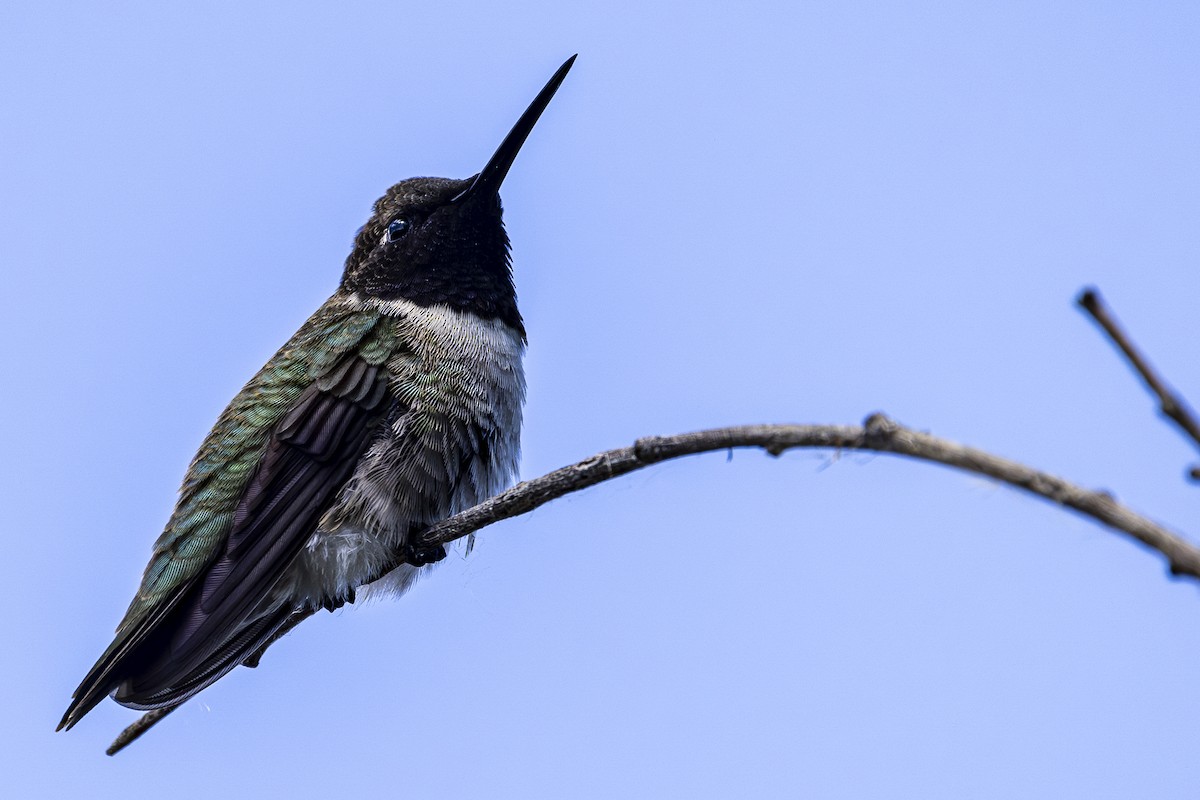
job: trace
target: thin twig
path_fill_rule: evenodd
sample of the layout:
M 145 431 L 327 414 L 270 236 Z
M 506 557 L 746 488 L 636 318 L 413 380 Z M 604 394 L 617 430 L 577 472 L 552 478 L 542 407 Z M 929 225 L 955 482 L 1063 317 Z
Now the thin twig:
M 112 756 L 119 752 L 142 735 L 179 706 L 156 709 L 149 711 L 121 732 L 106 751 L 107 755 Z
M 775 457 L 793 448 L 872 451 L 916 458 L 986 476 L 1078 512 L 1164 555 L 1171 574 L 1200 580 L 1200 549 L 1166 528 L 1120 504 L 1108 493 L 1088 490 L 1054 476 L 986 452 L 901 426 L 881 413 L 866 418 L 863 426 L 795 425 L 750 425 L 639 439 L 632 446 L 610 450 L 516 486 L 484 502 L 427 528 L 417 537 L 420 546 L 444 545 L 499 521 L 524 514 L 562 496 L 651 465 L 687 455 L 738 448 L 761 448 Z M 147 719 L 158 712 L 151 712 L 125 731 L 107 752 L 115 753 L 162 718 Z M 397 559 L 373 577 L 379 578 L 404 562 Z
M 999 456 L 901 426 L 881 413 L 869 416 L 862 427 L 814 425 L 765 425 L 732 427 L 671 436 L 641 438 L 631 447 L 608 451 L 514 487 L 474 507 L 431 526 L 418 537 L 422 545 L 445 544 L 498 521 L 521 515 L 561 496 L 662 461 L 697 453 L 748 447 L 762 448 L 774 456 L 795 448 L 875 451 L 912 457 L 988 476 L 1076 511 L 1165 555 L 1172 574 L 1200 579 L 1200 549 L 1170 531 L 1122 505 L 1107 493 L 1089 490 Z
M 1200 423 L 1182 396 L 1172 391 L 1145 358 L 1122 328 L 1099 294 L 1098 290 L 1091 288 L 1083 290 L 1076 303 L 1082 308 L 1097 322 L 1139 375 L 1148 388 L 1158 398 L 1161 414 L 1172 421 L 1191 438 L 1193 444 L 1200 448 Z
M 112 756 L 131 744 L 170 713 L 179 707 L 181 703 L 174 706 L 149 711 L 121 732 L 106 751 L 107 755 Z M 244 661 L 243 665 L 254 669 L 258 666 L 263 654 L 269 646 L 288 633 L 301 622 L 313 615 L 315 611 L 306 609 L 295 613 L 259 648 Z

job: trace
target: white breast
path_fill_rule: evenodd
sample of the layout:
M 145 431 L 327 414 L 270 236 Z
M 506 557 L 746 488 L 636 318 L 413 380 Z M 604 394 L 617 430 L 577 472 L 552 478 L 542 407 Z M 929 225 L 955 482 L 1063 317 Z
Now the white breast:
M 383 434 L 371 446 L 302 553 L 293 572 L 292 590 L 318 604 L 329 598 L 345 598 L 375 574 L 412 531 L 474 505 L 508 486 L 516 476 L 525 385 L 522 362 L 525 345 L 521 334 L 498 320 L 486 320 L 442 306 L 422 307 L 405 300 L 355 299 L 363 305 L 376 308 L 394 320 L 404 347 L 387 362 L 398 405 Z M 406 591 L 421 570 L 405 565 L 369 587 L 370 593 Z

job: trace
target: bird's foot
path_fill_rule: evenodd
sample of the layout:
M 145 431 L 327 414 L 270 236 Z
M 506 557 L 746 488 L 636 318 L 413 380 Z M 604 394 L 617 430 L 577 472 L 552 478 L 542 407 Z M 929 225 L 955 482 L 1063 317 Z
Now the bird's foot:
M 347 603 L 354 604 L 356 597 L 355 589 L 351 587 L 346 592 L 344 597 L 330 597 L 325 599 L 319 607 L 330 612 L 339 609 Z
M 427 545 L 405 544 L 403 548 L 403 553 L 406 563 L 419 567 L 443 560 L 447 554 L 444 545 L 439 544 L 431 546 Z

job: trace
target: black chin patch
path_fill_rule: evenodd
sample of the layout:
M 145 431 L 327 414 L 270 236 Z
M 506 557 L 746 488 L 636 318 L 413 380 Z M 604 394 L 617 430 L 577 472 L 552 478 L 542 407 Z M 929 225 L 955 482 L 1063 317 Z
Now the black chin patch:
M 512 278 L 508 239 L 502 220 L 502 209 L 498 196 L 471 196 L 459 202 L 450 202 L 469 185 L 469 181 L 419 177 L 395 185 L 376 203 L 374 215 L 359 232 L 342 281 L 342 289 L 388 300 L 405 299 L 422 306 L 443 305 L 487 319 L 497 319 L 524 334 Z M 403 234 L 387 236 L 388 227 L 403 227 Z M 407 220 L 406 226 L 391 225 L 397 218 Z

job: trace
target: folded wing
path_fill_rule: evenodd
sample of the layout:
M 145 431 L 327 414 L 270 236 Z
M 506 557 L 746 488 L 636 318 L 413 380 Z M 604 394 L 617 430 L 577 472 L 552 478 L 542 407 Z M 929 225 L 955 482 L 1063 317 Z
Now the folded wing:
M 83 681 L 59 727 L 69 727 L 115 688 L 118 702 L 136 708 L 156 708 L 178 704 L 237 666 L 275 632 L 297 608 L 285 598 L 271 598 L 271 590 L 306 543 L 370 442 L 391 402 L 386 369 L 352 353 L 302 392 L 272 430 L 262 456 L 237 505 L 232 526 L 220 552 L 203 571 L 178 589 L 135 627 L 122 633 Z

